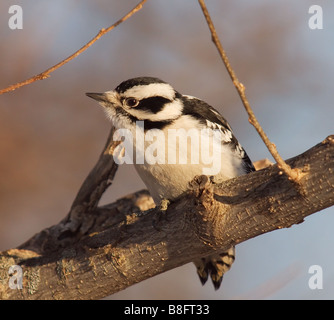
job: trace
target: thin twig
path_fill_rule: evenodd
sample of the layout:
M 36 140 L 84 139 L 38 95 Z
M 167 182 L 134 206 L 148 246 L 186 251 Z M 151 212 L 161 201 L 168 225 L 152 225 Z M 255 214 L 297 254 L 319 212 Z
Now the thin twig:
M 230 64 L 229 60 L 224 50 L 217 34 L 211 18 L 206 6 L 204 0 L 198 0 L 206 20 L 212 36 L 212 40 L 217 48 L 232 81 L 237 90 L 240 97 L 249 117 L 249 122 L 254 126 L 257 131 L 273 157 L 277 163 L 279 168 L 289 177 L 289 179 L 297 183 L 299 179 L 298 169 L 292 169 L 282 158 L 278 152 L 275 144 L 271 142 L 266 134 L 260 125 L 254 114 L 246 97 L 245 90 L 245 86 L 238 80 L 236 75 Z
M 0 90 L 0 95 L 19 88 L 34 82 L 38 80 L 42 80 L 48 78 L 52 72 L 61 67 L 71 60 L 75 58 L 87 49 L 100 38 L 107 33 L 129 18 L 135 13 L 141 9 L 143 5 L 147 0 L 143 0 L 139 3 L 130 11 L 123 17 L 115 23 L 107 28 L 101 29 L 97 35 L 82 47 L 74 53 L 65 59 L 55 65 L 40 73 L 26 80 L 22 81 Z

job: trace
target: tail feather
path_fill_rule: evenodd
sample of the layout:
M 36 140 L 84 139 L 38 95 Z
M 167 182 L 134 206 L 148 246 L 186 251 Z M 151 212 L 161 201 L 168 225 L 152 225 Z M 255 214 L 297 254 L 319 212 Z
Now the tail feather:
M 207 257 L 196 260 L 194 263 L 196 266 L 198 275 L 203 286 L 205 284 L 210 274 L 212 282 L 214 286 L 215 290 L 218 290 L 221 284 L 224 275 L 230 268 L 235 259 L 235 247 L 231 247 L 230 249 L 219 254 L 212 255 Z

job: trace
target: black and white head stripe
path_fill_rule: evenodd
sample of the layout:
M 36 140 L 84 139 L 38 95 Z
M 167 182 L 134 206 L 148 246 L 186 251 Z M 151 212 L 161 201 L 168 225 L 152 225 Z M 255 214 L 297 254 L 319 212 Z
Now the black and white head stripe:
M 161 80 L 156 78 L 145 77 L 143 78 L 136 78 L 128 80 L 120 84 L 115 90 L 115 91 L 119 93 L 121 97 L 134 97 L 139 100 L 142 100 L 151 97 L 162 97 L 170 101 L 170 102 L 174 100 L 176 96 L 176 93 L 172 86 L 166 83 Z
M 146 120 L 167 123 L 172 120 L 177 118 L 182 114 L 183 106 L 182 102 L 178 98 L 182 96 L 172 88 L 173 87 L 167 83 L 157 78 L 149 77 L 141 77 L 128 80 L 121 83 L 115 90 L 119 95 L 121 101 L 123 102 L 130 98 L 136 99 L 138 102 L 134 108 L 126 108 L 126 111 L 133 117 L 138 120 Z

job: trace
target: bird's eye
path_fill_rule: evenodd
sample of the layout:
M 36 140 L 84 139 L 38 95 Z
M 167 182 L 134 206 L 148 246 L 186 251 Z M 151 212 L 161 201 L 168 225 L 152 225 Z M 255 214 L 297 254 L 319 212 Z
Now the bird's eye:
M 139 104 L 139 100 L 138 100 L 134 98 L 126 98 L 124 102 L 126 106 L 131 107 L 135 107 Z

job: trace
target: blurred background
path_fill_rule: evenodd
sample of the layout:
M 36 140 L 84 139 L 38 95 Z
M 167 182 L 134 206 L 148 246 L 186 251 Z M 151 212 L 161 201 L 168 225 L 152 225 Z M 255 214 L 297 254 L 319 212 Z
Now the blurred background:
M 52 74 L 49 78 L 0 96 L 0 250 L 16 247 L 42 229 L 57 223 L 66 215 L 81 184 L 97 160 L 106 140 L 110 125 L 100 107 L 93 101 L 85 96 L 85 92 L 101 92 L 115 88 L 121 81 L 138 76 L 156 76 L 172 84 L 177 91 L 199 97 L 218 109 L 229 121 L 237 137 L 253 161 L 271 157 L 253 127 L 248 123 L 246 113 L 211 40 L 209 31 L 197 1 L 149 0 L 141 11 L 103 37 L 84 53 Z M 308 11 L 314 1 L 208 0 L 207 5 L 222 42 L 239 79 L 246 86 L 248 98 L 260 123 L 285 159 L 298 155 L 334 133 L 333 85 L 334 81 L 334 2 L 317 0 L 323 11 L 323 30 L 310 30 L 308 23 L 311 16 Z M 225 276 L 221 289 L 215 292 L 211 283 L 201 286 L 193 264 L 188 264 L 133 286 L 108 298 L 118 299 L 334 299 L 334 257 L 332 249 L 334 242 L 334 206 L 306 218 L 304 223 L 286 229 L 265 234 L 237 246 L 236 262 Z M 0 89 L 39 73 L 67 57 L 96 35 L 101 28 L 111 25 L 137 4 L 138 0 L 95 0 L 15 1 L 23 10 L 23 30 L 11 30 L 8 26 L 10 2 L 0 2 Z M 145 187 L 131 165 L 123 165 L 118 170 L 113 184 L 102 198 L 101 205 Z M 311 265 L 321 265 L 323 272 L 323 290 L 311 290 L 307 284 L 311 276 L 308 272 Z

